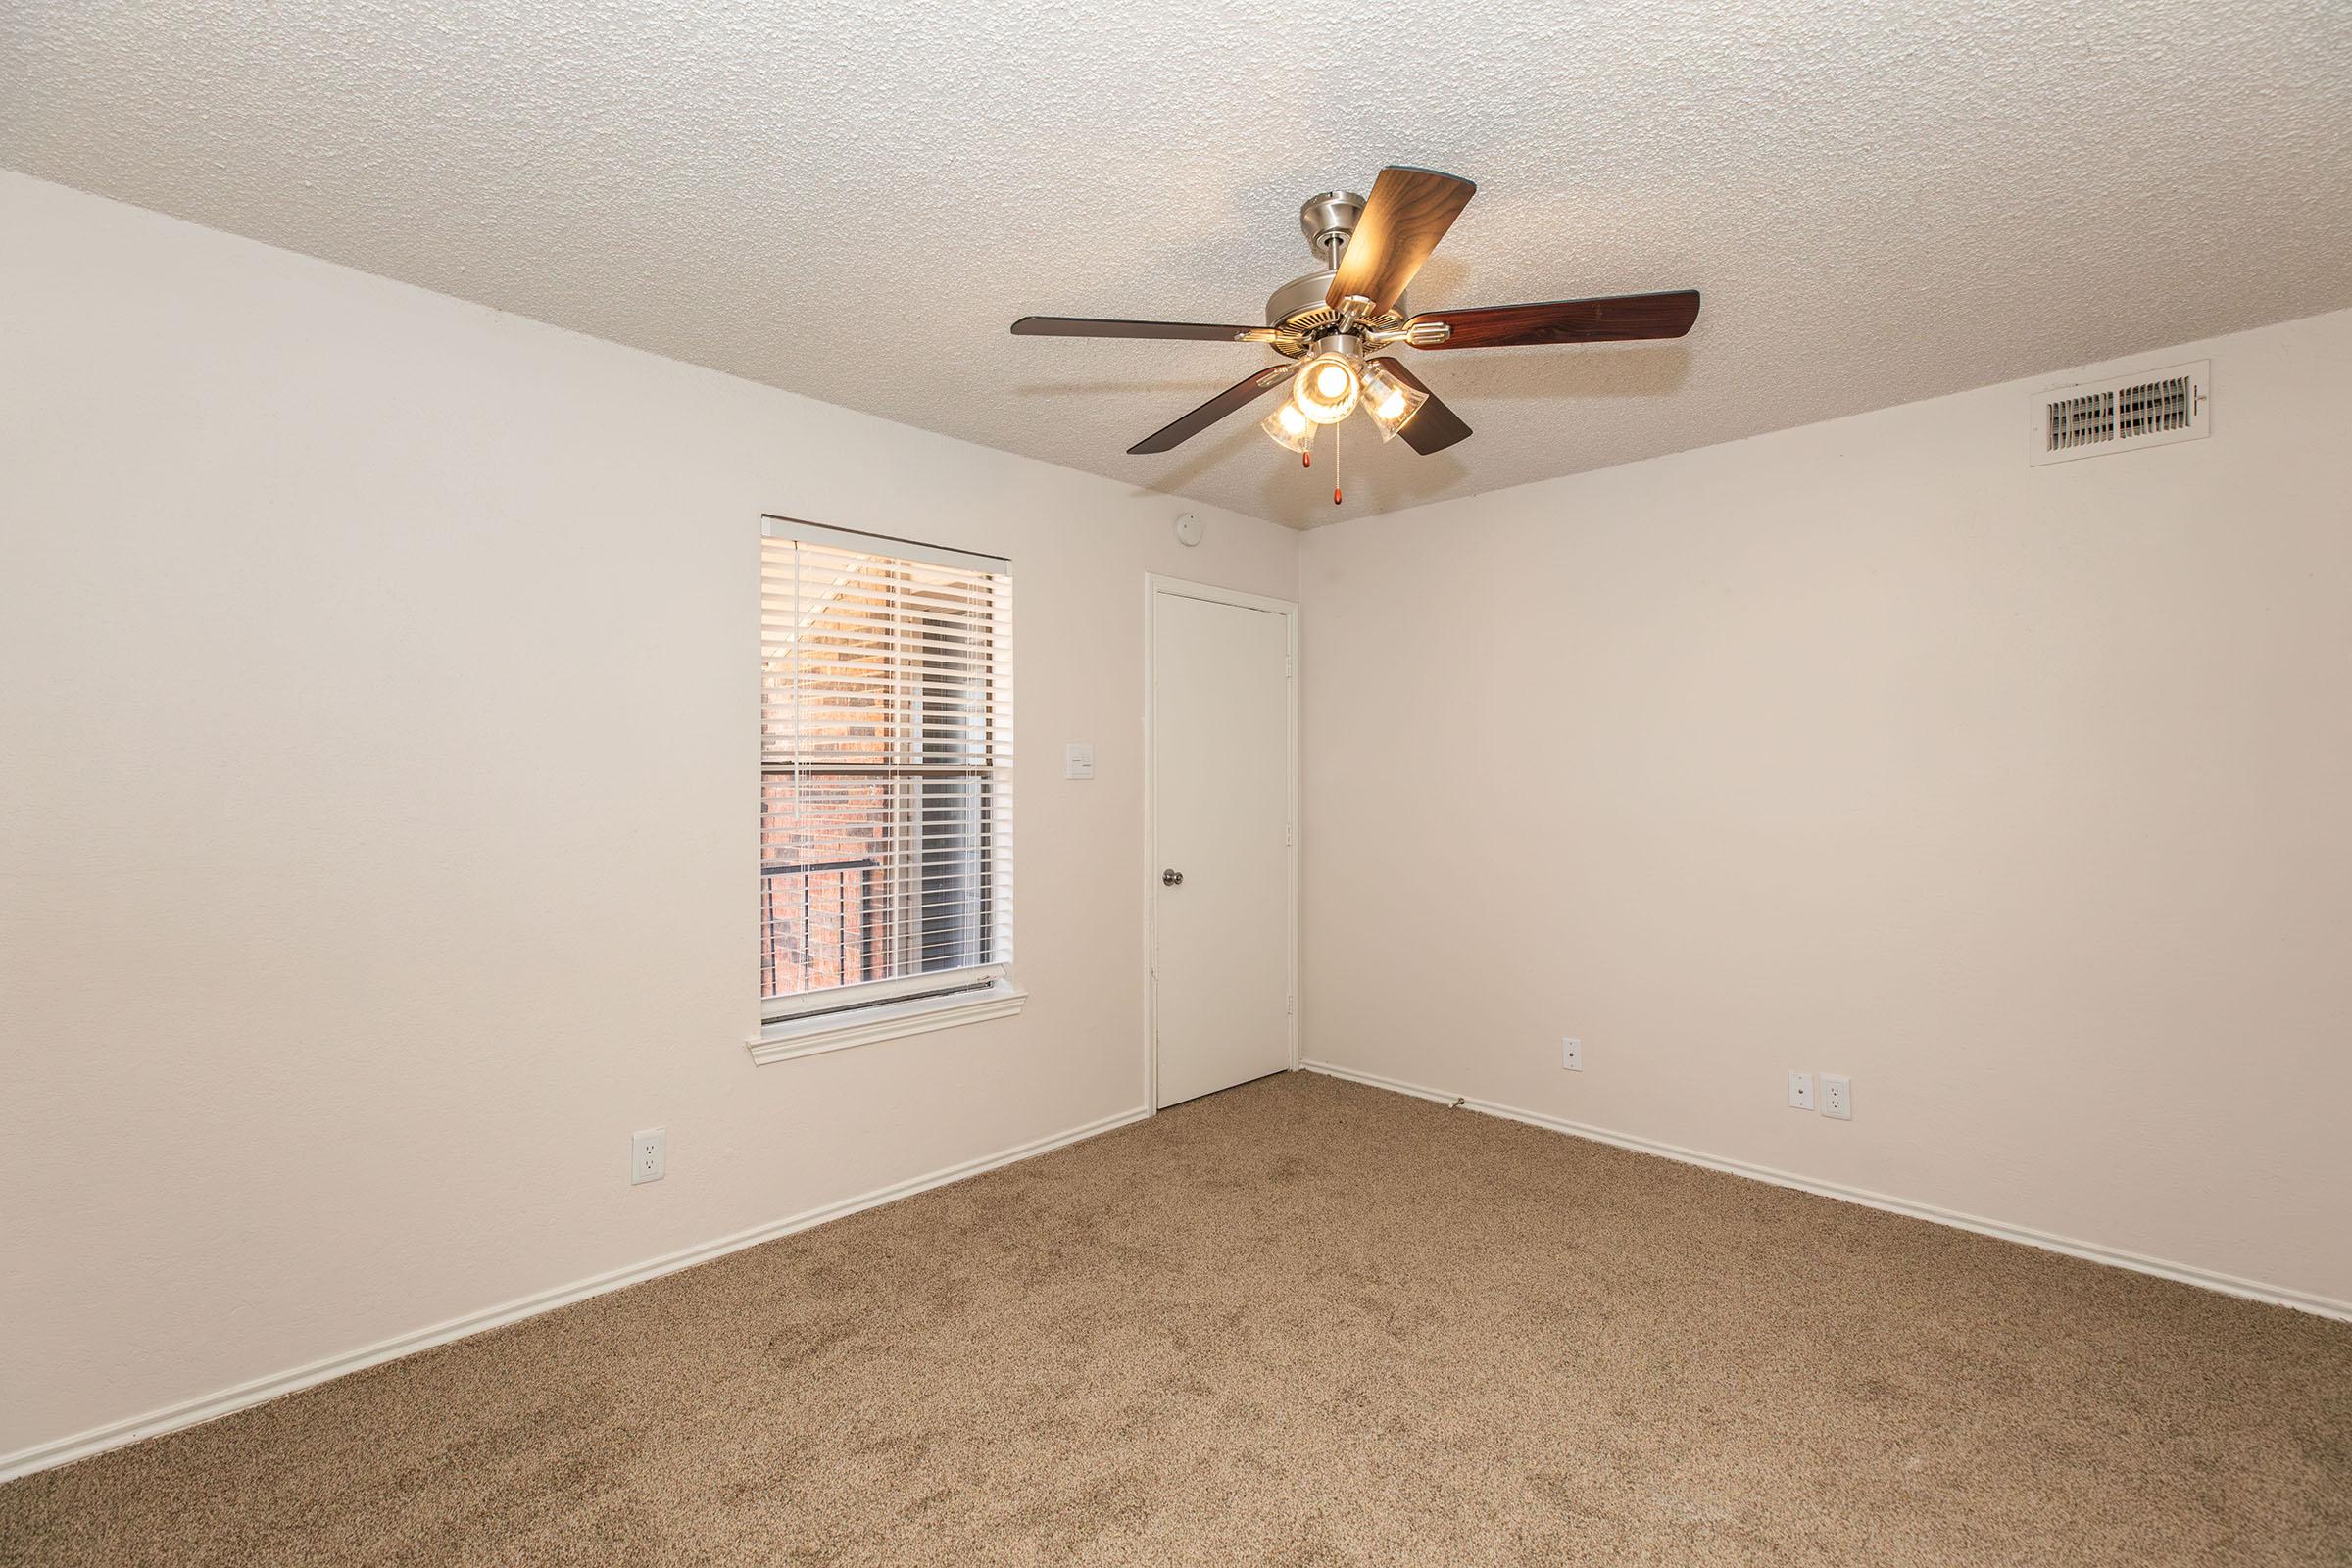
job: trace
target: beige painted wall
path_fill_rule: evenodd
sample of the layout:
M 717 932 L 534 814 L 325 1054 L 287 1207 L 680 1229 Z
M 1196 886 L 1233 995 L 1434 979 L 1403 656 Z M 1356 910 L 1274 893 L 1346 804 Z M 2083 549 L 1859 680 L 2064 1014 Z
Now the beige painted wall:
M 2030 392 L 2068 373 L 1316 531 L 1304 550 L 1304 1026 L 1307 1056 L 1657 1142 L 2352 1302 L 2352 312 L 2119 361 L 2118 369 L 2211 357 L 2217 397 L 2211 440 L 2038 469 L 2026 465 Z M 1849 1124 L 1785 1108 L 1788 1068 L 1850 1072 L 1857 1113 Z M 1586 1070 L 1561 1070 L 1559 1037 L 1584 1039 Z
M 1137 1107 L 1143 1099 L 1141 616 L 1147 570 L 1289 596 L 1300 575 L 1296 536 L 1202 506 L 1210 542 L 1184 552 L 1165 530 L 1179 504 L 597 342 L 12 175 L 0 178 L 0 1121 L 11 1150 L 0 1244 L 0 1456 L 634 1263 Z M 2352 615 L 2350 314 L 2135 361 L 2212 354 L 2221 400 L 2211 442 L 2038 471 L 2023 466 L 2019 390 L 2002 388 L 1319 532 L 1305 540 L 1306 1034 L 1310 1055 L 1553 1114 L 2328 1297 L 2351 1299 Z M 763 510 L 1012 553 L 1020 590 L 1021 1017 L 757 1069 L 740 1044 L 753 1019 L 756 516 Z M 1855 1074 L 1853 1124 L 1782 1109 L 1787 1066 Z M 628 1132 L 668 1127 L 668 1180 L 625 1185 Z M 1051 762 L 1064 739 L 1098 744 L 1100 779 L 1067 785 Z M 1589 1070 L 1558 1071 L 1565 1032 L 1586 1038 Z
M 666 1253 L 1140 1106 L 1144 1099 L 1143 576 L 1155 570 L 1288 598 L 1296 592 L 1297 535 L 1203 506 L 1204 546 L 1174 543 L 1176 502 L 678 365 L 17 176 L 0 174 L 0 1115 L 8 1146 L 0 1238 L 0 1456 Z M 742 1042 L 756 1018 L 757 538 L 762 510 L 1012 555 L 1018 591 L 1019 978 L 1033 996 L 1021 1017 L 755 1068 Z M 626 1185 L 629 1134 L 667 1126 L 668 1179 Z M 1062 741 L 1096 742 L 1098 780 L 1065 784 L 1055 763 Z

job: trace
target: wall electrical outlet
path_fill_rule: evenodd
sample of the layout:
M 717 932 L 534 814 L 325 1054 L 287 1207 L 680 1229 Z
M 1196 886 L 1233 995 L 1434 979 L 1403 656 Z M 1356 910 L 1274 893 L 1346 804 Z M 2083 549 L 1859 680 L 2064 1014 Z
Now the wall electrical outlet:
M 1562 1038 L 1562 1065 L 1565 1070 L 1582 1071 L 1582 1052 L 1581 1041 L 1575 1038 Z
M 1813 1075 L 1807 1072 L 1790 1071 L 1788 1075 L 1788 1102 L 1790 1107 L 1811 1111 L 1815 1106 L 1815 1095 Z
M 662 1180 L 665 1173 L 665 1129 L 658 1128 L 636 1133 L 632 1140 L 630 1180 L 633 1185 Z
M 1821 1092 L 1820 1111 L 1823 1115 L 1838 1119 L 1851 1119 L 1853 1114 L 1850 1079 L 1844 1076 L 1825 1074 L 1821 1078 Z

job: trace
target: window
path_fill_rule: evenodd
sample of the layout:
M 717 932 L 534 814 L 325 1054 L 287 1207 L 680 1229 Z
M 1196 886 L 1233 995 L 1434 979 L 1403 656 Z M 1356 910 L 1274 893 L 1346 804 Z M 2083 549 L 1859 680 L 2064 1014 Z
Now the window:
M 762 537 L 761 889 L 760 975 L 765 1042 L 831 1050 L 828 1024 L 845 1023 L 867 1039 L 930 1027 L 942 1008 L 918 1003 L 952 993 L 949 1008 L 1019 999 L 1004 980 L 1010 957 L 1011 713 L 1010 577 L 1006 561 L 769 518 Z

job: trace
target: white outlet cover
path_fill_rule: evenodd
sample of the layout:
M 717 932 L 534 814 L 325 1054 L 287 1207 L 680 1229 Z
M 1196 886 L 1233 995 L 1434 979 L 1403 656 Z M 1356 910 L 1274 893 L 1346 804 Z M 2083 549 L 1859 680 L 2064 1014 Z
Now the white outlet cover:
M 1805 1110 L 1813 1110 L 1815 1103 L 1814 1082 L 1812 1073 L 1791 1071 L 1788 1075 L 1788 1102 L 1790 1107 Z
M 1562 1065 L 1565 1070 L 1582 1071 L 1582 1054 L 1581 1041 L 1575 1038 L 1562 1038 Z
M 1844 1076 L 1824 1074 L 1821 1078 L 1820 1113 L 1836 1119 L 1852 1119 L 1853 1110 L 1850 1079 Z
M 1067 743 L 1065 747 L 1065 780 L 1091 781 L 1095 776 L 1095 753 L 1091 743 Z
M 662 1180 L 665 1173 L 665 1129 L 657 1128 L 633 1134 L 631 1149 L 630 1180 L 633 1185 Z

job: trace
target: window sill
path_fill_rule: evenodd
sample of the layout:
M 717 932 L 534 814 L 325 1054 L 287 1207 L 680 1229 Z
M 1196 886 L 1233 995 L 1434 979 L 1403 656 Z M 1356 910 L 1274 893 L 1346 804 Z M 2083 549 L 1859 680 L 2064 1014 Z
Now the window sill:
M 1019 1013 L 1028 994 L 1002 979 L 979 988 L 771 1022 L 745 1041 L 756 1064 L 766 1064 Z

